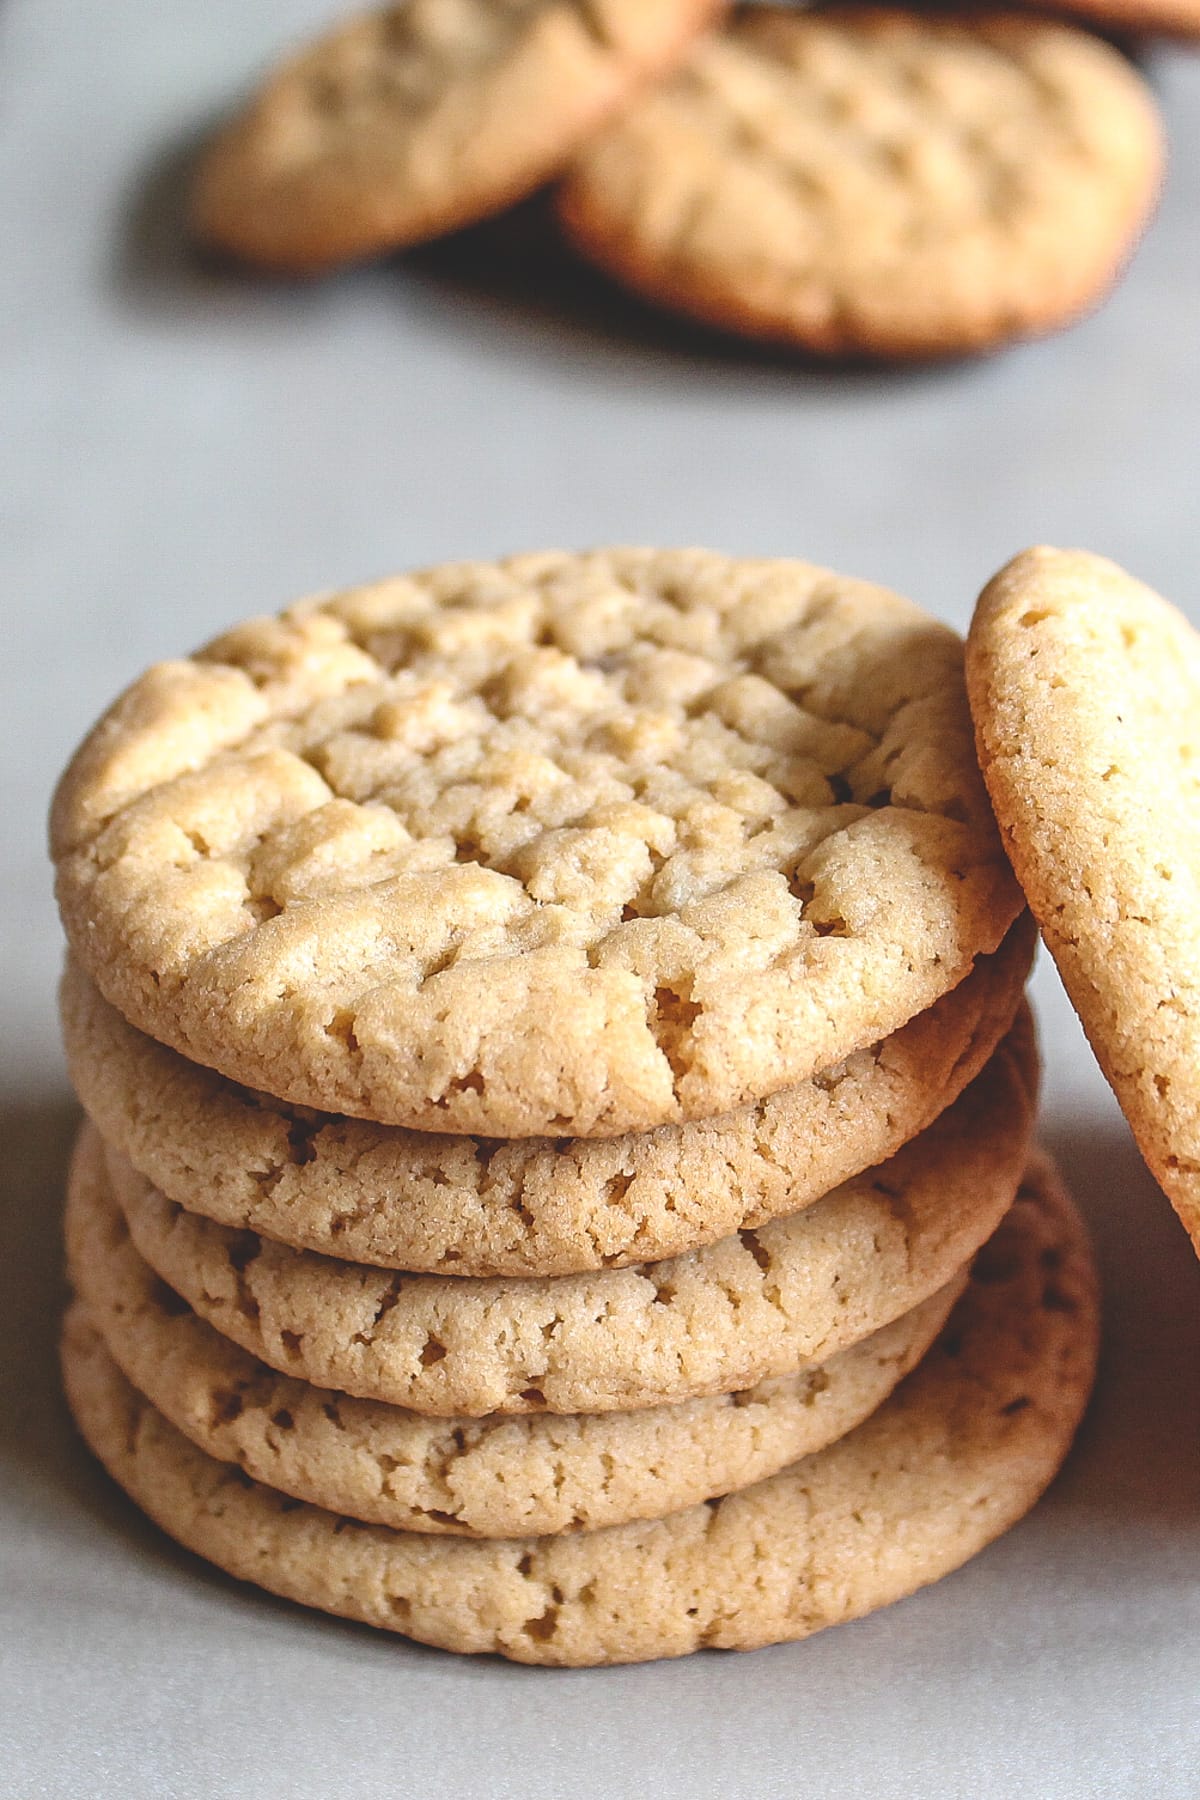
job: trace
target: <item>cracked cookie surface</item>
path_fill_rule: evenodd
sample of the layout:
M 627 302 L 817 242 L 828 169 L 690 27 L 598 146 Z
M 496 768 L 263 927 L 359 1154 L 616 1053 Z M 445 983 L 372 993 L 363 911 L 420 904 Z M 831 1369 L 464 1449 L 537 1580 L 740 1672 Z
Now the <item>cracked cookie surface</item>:
M 738 1494 L 657 1520 L 575 1535 L 482 1542 L 440 1540 L 356 1523 L 283 1497 L 197 1449 L 128 1384 L 78 1311 L 72 1313 L 64 1343 L 64 1368 L 72 1410 L 92 1450 L 134 1501 L 178 1541 L 232 1573 L 294 1600 L 456 1651 L 498 1653 L 518 1661 L 577 1666 L 681 1655 L 703 1647 L 747 1648 L 805 1636 L 889 1603 L 955 1569 L 1025 1514 L 1058 1471 L 1083 1412 L 1096 1366 L 1098 1286 L 1084 1228 L 1047 1162 L 1037 1158 L 1009 1216 L 975 1261 L 971 1285 L 930 1354 L 872 1417 L 837 1444 Z
M 75 963 L 68 966 L 60 994 L 72 1084 L 101 1131 L 168 1199 L 220 1222 L 328 1255 L 395 1268 L 468 1276 L 565 1274 L 670 1256 L 811 1204 L 846 1179 L 885 1159 L 932 1122 L 982 1068 L 1015 1016 L 1033 952 L 1033 925 L 1026 913 L 993 956 L 979 959 L 968 979 L 897 1033 L 810 1081 L 750 1108 L 709 1120 L 610 1139 L 508 1141 L 421 1133 L 292 1108 L 229 1083 L 131 1028 Z
M 964 979 L 977 956 L 994 951 L 1021 907 L 976 767 L 957 637 L 895 594 L 800 563 L 691 552 L 618 551 L 447 566 L 325 599 L 236 628 L 190 660 L 156 666 L 129 690 L 84 742 L 58 788 L 52 822 L 59 900 L 72 948 L 107 998 L 141 1029 L 232 1079 L 300 1104 L 420 1129 L 504 1136 L 609 1136 L 728 1111 L 800 1082 L 896 1030 Z
M 193 1215 L 164 1199 L 113 1150 L 106 1154 L 108 1174 L 139 1253 L 208 1323 L 271 1366 L 315 1383 L 436 1415 L 626 1410 L 739 1389 L 832 1355 L 912 1309 L 948 1281 L 995 1226 L 1017 1188 L 1033 1115 L 1037 1062 L 1026 1012 L 981 1076 L 933 1126 L 889 1160 L 802 1212 L 662 1262 L 575 1276 L 480 1279 L 397 1273 L 298 1251 Z M 76 1175 L 106 1153 L 93 1127 L 82 1135 Z
M 76 1185 L 67 1219 L 69 1270 L 76 1293 L 124 1375 L 198 1447 L 279 1491 L 370 1523 L 437 1534 L 506 1537 L 591 1529 L 665 1514 L 754 1483 L 841 1437 L 873 1412 L 929 1347 L 962 1289 L 965 1274 L 879 1333 L 821 1364 L 745 1391 L 636 1412 L 442 1420 L 318 1387 L 278 1373 L 241 1350 L 197 1317 L 139 1256 L 105 1183 L 86 1179 Z
M 1151 1168 L 1200 1248 L 1200 638 L 1180 612 L 1110 562 L 1091 553 L 1041 547 L 1019 555 L 986 587 L 977 607 L 968 645 L 968 673 L 980 758 L 1011 858 L 1085 1030 Z
M 644 80 L 668 69 L 696 33 L 721 11 L 720 0 L 408 0 L 338 27 L 275 71 L 245 109 L 218 134 L 201 160 L 192 201 L 194 227 L 203 239 L 251 262 L 283 272 L 314 273 L 449 231 L 510 205 L 559 170 L 579 143 Z
M 583 150 L 560 191 L 559 216 L 582 253 L 646 295 L 715 325 L 825 353 L 924 355 L 963 352 L 1060 325 L 1094 303 L 1114 279 L 1153 207 L 1162 174 L 1162 132 L 1150 91 L 1120 54 L 1084 32 L 1016 13 L 922 14 L 881 8 L 796 10 L 751 6 L 695 46 L 679 71 L 636 103 Z

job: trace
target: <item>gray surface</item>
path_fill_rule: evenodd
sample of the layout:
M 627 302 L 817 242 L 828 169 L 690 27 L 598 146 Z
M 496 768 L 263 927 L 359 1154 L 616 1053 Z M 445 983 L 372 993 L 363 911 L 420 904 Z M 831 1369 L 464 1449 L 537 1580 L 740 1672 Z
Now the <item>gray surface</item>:
M 558 1675 L 453 1659 L 300 1613 L 212 1575 L 146 1527 L 89 1464 L 70 1436 L 52 1371 L 59 1183 L 72 1117 L 55 1040 L 51 994 L 59 953 L 40 824 L 53 774 L 92 715 L 139 665 L 303 591 L 442 556 L 633 539 L 798 553 L 892 583 L 961 624 L 981 580 L 1014 549 L 1040 538 L 1101 548 L 1193 608 L 1198 551 L 1200 65 L 1177 52 L 1152 63 L 1172 128 L 1175 166 L 1164 212 L 1124 288 L 1102 315 L 1064 338 L 967 367 L 896 375 L 809 372 L 677 334 L 537 252 L 535 225 L 299 293 L 200 276 L 183 255 L 172 227 L 187 139 L 277 44 L 327 13 L 326 0 L 8 0 L 0 9 L 0 487 L 3 635 L 2 1179 L 0 1469 L 0 1791 L 17 1796 L 481 1796 L 924 1796 L 1185 1796 L 1200 1784 L 1200 1267 L 1144 1172 L 1048 968 L 1036 981 L 1049 1062 L 1046 1131 L 1096 1220 L 1109 1290 L 1107 1357 L 1097 1402 L 1067 1473 L 1035 1516 L 963 1573 L 892 1612 L 801 1646 L 624 1671 Z

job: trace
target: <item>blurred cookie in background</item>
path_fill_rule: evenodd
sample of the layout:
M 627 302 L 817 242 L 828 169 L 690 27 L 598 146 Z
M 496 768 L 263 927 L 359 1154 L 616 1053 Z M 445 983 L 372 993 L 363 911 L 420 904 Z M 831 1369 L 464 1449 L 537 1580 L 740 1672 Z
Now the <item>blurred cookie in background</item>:
M 1018 13 L 942 15 L 869 8 L 808 12 L 765 6 L 739 9 L 729 26 L 703 39 L 678 73 L 638 101 L 582 153 L 559 192 L 559 218 L 580 252 L 647 298 L 722 328 L 819 353 L 929 357 L 973 351 L 1059 327 L 1096 304 L 1114 280 L 1155 204 L 1162 168 L 1162 132 L 1150 91 L 1124 57 L 1088 33 Z
M 311 274 L 434 237 L 506 207 L 557 174 L 581 142 L 647 78 L 665 72 L 698 31 L 720 14 L 724 0 L 612 0 L 601 8 L 575 0 L 411 0 L 339 26 L 281 66 L 210 145 L 198 171 L 191 210 L 195 232 L 207 244 L 278 273 Z

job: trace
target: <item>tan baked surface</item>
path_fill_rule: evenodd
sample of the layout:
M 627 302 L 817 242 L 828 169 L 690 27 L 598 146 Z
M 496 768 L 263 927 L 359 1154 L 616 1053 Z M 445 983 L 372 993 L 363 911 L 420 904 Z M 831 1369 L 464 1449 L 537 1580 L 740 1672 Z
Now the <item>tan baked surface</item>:
M 838 1443 L 737 1495 L 677 1513 L 668 1519 L 567 1536 L 482 1542 L 448 1541 L 353 1523 L 282 1497 L 196 1449 L 128 1385 L 78 1312 L 71 1315 L 63 1351 L 69 1398 L 85 1437 L 117 1481 L 171 1536 L 224 1568 L 292 1599 L 458 1651 L 495 1652 L 525 1662 L 582 1665 L 680 1655 L 705 1646 L 747 1648 L 800 1637 L 887 1604 L 959 1566 L 1024 1514 L 1056 1473 L 1082 1413 L 1094 1373 L 1098 1318 L 1096 1281 L 1083 1227 L 1049 1167 L 1038 1161 L 1013 1211 L 976 1263 L 975 1278 L 933 1351 L 872 1418 Z
M 417 1531 L 485 1536 L 541 1535 L 656 1517 L 753 1483 L 842 1436 L 869 1415 L 927 1350 L 963 1287 L 962 1275 L 913 1312 L 823 1365 L 742 1392 L 629 1413 L 435 1420 L 383 1403 L 357 1399 L 276 1373 L 204 1324 L 149 1268 L 133 1247 L 120 1211 L 101 1183 L 91 1183 L 70 1207 L 68 1255 L 73 1285 L 123 1373 L 173 1424 L 201 1448 L 280 1491 L 368 1522 Z
M 410 1270 L 466 1275 L 557 1275 L 666 1257 L 804 1207 L 863 1169 L 885 1159 L 930 1123 L 980 1070 L 1015 1016 L 1033 951 L 1033 924 L 1025 913 L 993 957 L 981 958 L 968 979 L 892 1037 L 758 1106 L 704 1121 L 611 1139 L 503 1141 L 419 1133 L 292 1108 L 229 1083 L 129 1027 L 76 964 L 69 964 L 60 993 L 72 1083 L 104 1136 L 171 1200 L 220 1222 L 334 1256 Z
M 980 756 L 1013 862 L 1104 1072 L 1113 1086 L 1151 1168 L 1200 1248 L 1200 639 L 1182 614 L 1111 563 L 1090 553 L 1040 548 L 1023 553 L 1001 571 L 980 598 L 970 636 L 969 669 Z
M 192 202 L 193 224 L 203 239 L 252 262 L 283 272 L 317 273 L 345 261 L 406 245 L 471 222 L 524 196 L 559 169 L 579 143 L 646 78 L 669 68 L 697 31 L 718 16 L 721 0 L 433 0 L 409 0 L 341 25 L 277 69 L 239 115 L 219 133 L 200 162 Z
M 1061 324 L 1096 301 L 1113 279 L 1154 204 L 1161 175 L 1163 134 L 1146 84 L 1117 52 L 1081 31 L 1013 12 L 955 16 L 873 8 L 806 11 L 752 6 L 739 10 L 727 28 L 698 42 L 680 71 L 638 101 L 580 154 L 561 191 L 560 214 L 569 236 L 584 253 L 647 295 L 723 327 L 831 353 L 932 354 L 969 350 Z
M 1183 38 L 1200 36 L 1200 3 L 1196 0 L 1057 0 L 1057 10 L 1080 15 L 1084 22 L 1126 30 L 1133 33 L 1151 33 Z
M 617 551 L 443 567 L 240 626 L 191 661 L 158 665 L 133 686 L 86 740 L 59 787 L 51 829 L 70 944 L 108 999 L 142 1029 L 233 1079 L 302 1104 L 424 1129 L 504 1136 L 610 1135 L 724 1111 L 793 1085 L 892 1032 L 963 979 L 977 956 L 995 949 L 1021 906 L 976 769 L 956 636 L 895 595 L 794 562 L 733 560 L 708 552 Z
M 285 1247 L 192 1215 L 163 1199 L 113 1151 L 106 1161 L 139 1253 L 209 1323 L 274 1368 L 320 1384 L 437 1415 L 624 1410 L 743 1388 L 827 1358 L 905 1313 L 948 1281 L 994 1227 L 1015 1193 L 1033 1115 L 1033 1057 L 1026 1030 L 1024 1044 L 1008 1041 L 956 1106 L 888 1163 L 850 1182 L 813 1208 L 663 1262 L 570 1277 L 483 1280 L 393 1273 Z M 79 1158 L 84 1166 L 102 1153 L 93 1129 L 84 1137 Z

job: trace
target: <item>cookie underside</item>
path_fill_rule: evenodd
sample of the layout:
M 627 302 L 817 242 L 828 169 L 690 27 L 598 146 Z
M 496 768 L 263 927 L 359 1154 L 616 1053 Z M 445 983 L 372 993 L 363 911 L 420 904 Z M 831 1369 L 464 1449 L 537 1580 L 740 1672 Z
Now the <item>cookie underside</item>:
M 1200 638 L 1181 614 L 1113 564 L 1089 553 L 1042 548 L 1023 553 L 1004 569 L 981 595 L 968 645 L 968 675 L 981 763 L 1009 853 L 1076 1010 L 1153 1173 L 1200 1246 L 1200 729 Z

